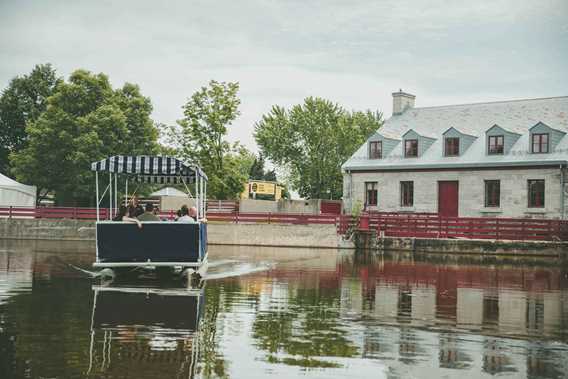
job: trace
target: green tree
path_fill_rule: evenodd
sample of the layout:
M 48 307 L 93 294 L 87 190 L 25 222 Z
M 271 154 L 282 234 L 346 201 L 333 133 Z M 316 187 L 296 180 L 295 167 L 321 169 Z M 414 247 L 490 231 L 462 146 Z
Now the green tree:
M 255 157 L 250 170 L 249 175 L 249 179 L 254 180 L 277 181 L 275 170 L 268 170 L 270 171 L 265 170 L 265 160 L 262 154 L 259 154 L 258 158 Z
M 312 198 L 339 198 L 342 194 L 342 181 L 341 166 L 383 122 L 381 112 L 361 111 L 348 112 L 338 105 L 324 99 L 309 97 L 300 105 L 295 105 L 289 110 L 276 105 L 255 124 L 255 138 L 264 156 L 276 164 L 284 166 L 290 173 L 291 186 L 302 196 Z
M 261 153 L 258 158 L 255 157 L 249 173 L 249 179 L 254 180 L 264 180 L 264 158 Z
M 57 203 L 63 205 L 93 204 L 94 181 L 90 170 L 90 163 L 112 155 L 125 154 L 153 154 L 157 149 L 158 132 L 150 117 L 152 106 L 149 99 L 141 95 L 138 86 L 128 83 L 116 90 L 112 88 L 106 75 L 102 74 L 93 74 L 84 70 L 78 70 L 71 74 L 68 82 L 59 84 L 54 94 L 48 98 L 48 108 L 38 119 L 27 126 L 29 136 L 28 147 L 11 155 L 11 161 L 18 179 L 36 185 L 44 191 L 39 197 L 50 191 L 55 191 Z
M 47 106 L 47 98 L 52 95 L 56 87 L 61 81 L 50 64 L 36 65 L 30 74 L 13 78 L 0 97 L 0 172 L 6 173 L 10 171 L 9 153 L 18 152 L 27 145 L 27 133 L 25 129 L 27 124 L 36 120 L 45 110 Z
M 208 195 L 214 198 L 221 199 L 235 198 L 243 189 L 243 184 L 246 180 L 252 163 L 251 154 L 240 144 L 230 145 L 226 140 L 227 129 L 240 113 L 238 109 L 240 102 L 237 95 L 240 84 L 210 81 L 208 85 L 195 92 L 183 107 L 184 113 L 184 118 L 178 121 L 179 128 L 171 128 L 170 144 L 177 147 L 180 156 L 185 159 L 199 164 L 205 171 L 209 177 L 208 190 Z

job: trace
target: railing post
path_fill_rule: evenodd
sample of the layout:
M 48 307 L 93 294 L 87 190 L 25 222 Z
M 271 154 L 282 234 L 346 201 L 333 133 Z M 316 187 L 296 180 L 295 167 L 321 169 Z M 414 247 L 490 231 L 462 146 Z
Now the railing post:
M 239 217 L 238 218 L 239 212 L 235 212 L 235 223 L 239 224 L 238 223 Z
M 272 223 L 271 222 L 271 212 L 268 212 L 268 224 Z
M 10 206 L 9 207 L 9 219 L 13 218 L 12 217 L 12 208 L 14 207 Z
M 494 219 L 496 220 L 496 225 L 495 223 L 496 229 L 496 239 L 499 240 L 500 238 L 500 227 L 499 220 L 498 218 Z
M 75 219 L 76 221 L 77 217 L 77 209 L 75 206 L 73 209 L 73 219 Z

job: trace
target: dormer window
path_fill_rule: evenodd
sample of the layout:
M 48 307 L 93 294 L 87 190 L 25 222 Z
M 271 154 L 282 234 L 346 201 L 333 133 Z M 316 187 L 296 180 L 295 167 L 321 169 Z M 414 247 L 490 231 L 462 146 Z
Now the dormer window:
M 496 136 L 488 136 L 488 154 L 493 155 L 502 155 L 504 152 L 504 137 L 503 135 L 500 135 Z
M 549 134 L 547 133 L 542 133 L 538 134 L 534 133 L 536 134 L 532 134 L 532 153 L 548 153 L 549 151 Z
M 380 141 L 373 141 L 369 142 L 369 158 L 372 159 L 381 159 L 382 157 L 382 142 Z
M 406 158 L 413 157 L 418 157 L 418 140 L 416 139 L 408 139 L 410 140 L 405 140 L 405 156 Z
M 446 138 L 445 139 L 445 146 L 444 155 L 447 156 L 459 156 L 459 151 L 460 139 L 456 137 L 448 137 Z

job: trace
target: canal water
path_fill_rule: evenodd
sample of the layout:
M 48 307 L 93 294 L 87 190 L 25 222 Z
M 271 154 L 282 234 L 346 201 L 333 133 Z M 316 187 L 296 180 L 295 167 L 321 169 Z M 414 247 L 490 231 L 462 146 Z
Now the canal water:
M 0 378 L 268 378 L 483 378 L 488 377 L 533 378 L 568 378 L 568 274 L 556 261 L 483 260 L 472 257 L 433 256 L 417 257 L 394 253 L 372 258 L 329 250 L 210 246 L 211 265 L 201 286 L 192 289 L 178 280 L 144 277 L 137 280 L 102 280 L 89 274 L 94 256 L 92 243 L 73 243 L 0 241 Z

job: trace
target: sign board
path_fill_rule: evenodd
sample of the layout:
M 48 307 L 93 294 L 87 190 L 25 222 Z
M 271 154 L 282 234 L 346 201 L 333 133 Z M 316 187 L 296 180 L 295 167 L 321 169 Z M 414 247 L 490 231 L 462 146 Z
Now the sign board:
M 275 195 L 276 193 L 276 184 L 274 183 L 260 182 L 251 182 L 250 185 L 250 193 L 253 193 L 267 195 Z

